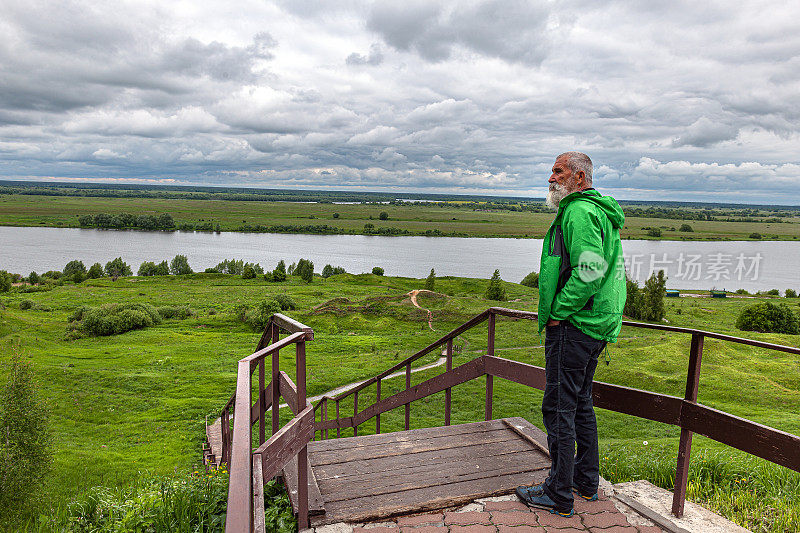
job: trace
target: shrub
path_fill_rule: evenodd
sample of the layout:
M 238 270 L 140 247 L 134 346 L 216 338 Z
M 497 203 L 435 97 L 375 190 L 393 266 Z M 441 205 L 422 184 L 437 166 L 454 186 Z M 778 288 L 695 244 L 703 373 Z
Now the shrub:
M 162 306 L 157 308 L 158 314 L 164 319 L 185 319 L 195 315 L 196 313 L 188 306 Z
M 128 276 L 132 275 L 132 271 L 129 265 L 123 261 L 121 257 L 118 257 L 106 263 L 105 268 L 105 273 L 109 276 L 115 278 L 121 276 Z
M 22 310 L 28 310 L 33 308 L 34 306 L 34 302 L 30 300 L 26 299 L 22 300 L 19 304 L 19 308 Z
M 101 264 L 96 262 L 88 270 L 87 275 L 89 279 L 95 279 L 103 277 L 104 273 L 103 268 Z
M 797 315 L 784 303 L 775 304 L 770 302 L 763 302 L 743 308 L 736 320 L 736 327 L 741 330 L 791 334 L 798 334 L 800 328 Z
M 78 308 L 73 315 L 73 320 L 68 329 L 79 336 L 83 335 L 90 336 L 105 336 L 119 334 L 136 329 L 140 329 L 161 323 L 162 318 L 157 309 L 148 304 L 132 303 L 130 304 L 110 304 L 99 307 L 88 307 Z
M 380 220 L 384 221 L 389 219 L 389 216 L 387 212 L 383 211 L 381 213 L 380 211 L 379 218 Z
M 375 266 L 377 267 L 373 267 L 372 272 L 372 274 L 379 276 L 383 276 L 384 274 L 384 269 L 381 267 Z
M 333 268 L 330 264 L 326 264 L 322 271 L 321 275 L 323 278 L 327 278 L 331 276 L 333 273 Z
M 137 276 L 153 276 L 156 266 L 154 262 L 150 261 L 145 261 L 141 263 L 141 264 L 137 272 Z
M 143 476 L 122 488 L 96 487 L 74 503 L 70 504 L 65 512 L 42 518 L 42 530 L 93 532 L 171 531 L 214 532 L 223 530 L 227 505 L 228 477 L 226 469 L 212 470 L 207 474 L 204 469 L 198 469 L 190 473 L 165 477 Z M 290 530 L 267 529 L 273 531 L 283 533 Z
M 0 292 L 8 292 L 11 288 L 12 284 L 11 277 L 6 270 L 0 270 Z
M 374 230 L 374 224 L 370 223 L 366 223 L 363 228 L 364 230 L 364 232 L 369 233 Z
M 76 260 L 72 260 L 64 267 L 63 272 L 63 276 L 67 279 L 72 280 L 78 283 L 86 279 L 87 271 L 82 261 Z
M 244 266 L 242 274 L 242 278 L 245 279 L 253 279 L 257 276 L 256 275 L 255 271 L 252 265 L 248 263 Z
M 247 309 L 243 314 L 244 321 L 254 329 L 260 331 L 265 329 L 271 316 L 281 311 L 281 305 L 274 299 L 270 299 L 268 300 L 263 300 L 255 309 Z
M 139 269 L 137 275 L 142 276 L 164 276 L 170 274 L 169 266 L 166 260 L 165 260 L 158 264 L 148 261 L 143 262 Z
M 56 280 L 60 279 L 62 277 L 62 273 L 59 271 L 48 271 L 43 274 L 42 273 L 42 277 L 51 279 Z
M 279 294 L 274 297 L 275 301 L 279 304 L 281 310 L 294 310 L 298 307 L 295 302 L 289 295 L 285 294 Z
M 647 233 L 648 236 L 653 237 L 661 237 L 662 235 L 661 229 L 657 228 L 650 228 Z
M 32 285 L 38 284 L 39 282 L 39 278 L 38 274 L 34 271 L 33 271 L 29 274 L 28 278 L 28 282 Z
M 747 295 L 750 293 L 747 290 L 743 289 L 737 289 L 734 294 Z
M 797 296 L 797 294 L 795 290 L 791 289 L 786 289 L 785 293 L 785 297 L 788 298 L 796 298 Z
M 432 268 L 425 282 L 425 289 L 430 291 L 434 291 L 435 283 L 435 270 Z
M 679 231 L 684 232 L 692 232 L 694 231 L 691 225 L 687 224 L 682 224 L 679 229 Z
M 49 412 L 38 390 L 31 367 L 22 358 L 18 352 L 13 352 L 9 364 L 8 372 L 2 373 L 8 376 L 5 384 L 0 393 L 0 464 L 0 509 L 16 508 L 22 503 L 40 486 L 52 460 L 52 436 L 48 429 Z
M 213 267 L 207 267 L 204 271 L 204 273 L 220 273 L 220 271 Z
M 275 268 L 272 272 L 272 281 L 277 282 L 281 282 L 285 281 L 287 276 L 286 273 L 286 268 L 284 260 L 280 260 Z
M 192 274 L 193 272 L 189 264 L 186 256 L 178 254 L 174 257 L 170 263 L 170 272 L 174 275 L 183 275 Z
M 762 239 L 762 235 L 760 233 L 756 232 L 749 234 L 749 238 L 758 240 Z
M 333 216 L 334 219 L 338 219 L 340 216 L 341 215 L 337 212 L 334 212 L 332 216 Z
M 780 291 L 777 289 L 772 289 L 764 292 L 765 295 L 774 296 L 780 296 Z
M 539 274 L 534 271 L 525 276 L 521 282 L 521 285 L 529 287 L 538 288 L 539 284 Z
M 496 269 L 493 274 L 485 293 L 485 298 L 498 301 L 504 301 L 506 298 L 506 292 L 501 278 L 500 277 L 499 269 Z

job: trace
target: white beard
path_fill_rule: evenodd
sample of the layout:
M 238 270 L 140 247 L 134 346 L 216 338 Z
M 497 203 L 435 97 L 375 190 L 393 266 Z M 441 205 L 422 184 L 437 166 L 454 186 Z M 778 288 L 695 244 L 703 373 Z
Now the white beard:
M 567 196 L 571 192 L 564 186 L 556 183 L 552 183 L 550 187 L 544 204 L 553 209 L 557 209 L 561 200 Z

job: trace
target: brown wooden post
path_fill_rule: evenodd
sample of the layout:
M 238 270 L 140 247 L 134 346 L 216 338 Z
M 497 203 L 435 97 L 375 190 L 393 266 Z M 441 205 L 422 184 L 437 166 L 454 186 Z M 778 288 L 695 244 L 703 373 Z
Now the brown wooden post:
M 486 387 L 485 410 L 485 420 L 488 421 L 492 419 L 493 382 L 493 376 L 488 374 L 486 376 Z M 491 313 L 488 318 L 488 336 L 487 355 L 494 356 L 495 332 L 495 314 Z
M 335 400 L 336 408 L 336 415 L 337 423 L 340 418 L 340 401 L 338 398 Z M 336 431 L 337 435 L 337 439 L 338 438 L 340 437 L 341 430 L 338 424 L 337 425 Z
M 693 433 L 689 430 L 682 427 L 680 437 L 673 498 L 672 514 L 678 518 L 683 517 L 688 480 L 691 447 Z M 697 403 L 704 337 L 699 333 L 693 333 L 692 337 L 685 395 L 684 402 Z M 683 420 L 680 425 L 683 426 Z
M 230 466 L 231 439 L 230 438 L 230 418 L 229 410 L 224 411 L 224 417 L 222 421 L 221 420 L 223 436 L 227 444 L 224 448 L 223 457 L 223 461 Z
M 376 382 L 377 393 L 376 394 L 376 403 L 380 402 L 381 398 L 381 381 L 379 378 Z M 379 412 L 376 417 L 376 434 L 381 434 L 381 415 Z
M 273 435 L 279 431 L 279 415 L 280 397 L 279 376 L 279 351 L 276 350 L 272 355 L 272 368 L 271 372 L 272 376 L 272 403 L 271 407 L 272 417 L 272 433 Z M 271 324 L 272 332 L 272 343 L 279 341 L 279 328 L 275 323 Z
M 410 430 L 410 410 L 411 406 L 410 403 L 405 403 L 405 430 Z M 411 365 L 409 362 L 406 366 L 406 390 L 410 389 L 411 379 Z
M 353 419 L 355 420 L 356 416 L 358 412 L 358 391 L 355 391 L 354 396 L 354 412 Z M 353 427 L 354 431 L 354 436 L 358 436 L 358 427 L 355 423 Z
M 445 426 L 449 426 L 451 419 L 451 388 L 447 388 L 445 391 Z M 452 339 L 447 341 L 446 350 L 446 372 L 452 371 L 453 342 Z
M 299 530 L 307 529 L 309 525 L 308 500 L 308 467 L 307 446 L 303 446 L 297 456 L 298 472 L 298 526 Z M 297 404 L 298 410 L 304 409 L 306 404 L 306 364 L 305 339 L 296 344 L 296 370 Z
M 259 382 L 258 407 L 259 419 L 259 446 L 265 442 L 265 407 L 266 403 L 265 392 L 265 361 L 263 357 L 259 362 L 258 366 Z
M 327 412 L 328 398 L 329 397 L 325 396 L 322 401 L 322 412 L 321 416 L 323 422 L 327 422 L 328 420 Z M 328 430 L 327 428 L 323 430 L 321 437 L 326 440 L 328 439 Z

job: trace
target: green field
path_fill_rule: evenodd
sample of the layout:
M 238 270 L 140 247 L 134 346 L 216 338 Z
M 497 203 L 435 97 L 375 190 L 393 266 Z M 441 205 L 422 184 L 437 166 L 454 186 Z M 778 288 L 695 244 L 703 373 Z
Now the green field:
M 365 224 L 373 224 L 376 231 L 395 229 L 413 235 L 424 235 L 430 231 L 438 231 L 442 235 L 473 237 L 500 237 L 543 238 L 553 218 L 553 212 L 514 211 L 502 209 L 456 207 L 460 203 L 409 205 L 298 203 L 279 201 L 242 201 L 171 198 L 115 198 L 5 194 L 0 196 L 0 225 L 20 226 L 79 227 L 78 216 L 85 215 L 129 213 L 135 215 L 171 214 L 177 224 L 219 224 L 221 231 L 238 231 L 243 226 L 315 226 L 328 225 L 335 232 L 365 234 Z M 782 222 L 756 222 L 769 219 L 766 212 L 745 222 L 728 222 L 720 220 L 687 220 L 628 216 L 622 234 L 625 239 L 653 239 L 648 234 L 652 227 L 661 230 L 661 240 L 749 240 L 752 233 L 760 233 L 765 240 L 795 240 L 800 238 L 800 211 L 781 218 Z M 692 225 L 693 232 L 679 232 L 682 223 Z M 714 216 L 724 217 L 734 212 L 721 209 Z M 379 220 L 380 212 L 386 212 L 389 220 Z M 697 213 L 698 209 L 687 209 L 686 214 Z
M 216 415 L 234 390 L 236 361 L 252 352 L 260 335 L 236 319 L 234 309 L 241 304 L 253 306 L 276 293 L 289 294 L 299 307 L 286 313 L 313 327 L 317 336 L 307 347 L 309 396 L 371 376 L 406 357 L 495 303 L 482 298 L 488 280 L 437 278 L 436 289 L 443 298 L 421 298 L 419 304 L 432 310 L 435 332 L 429 329 L 425 314 L 401 295 L 424 286 L 424 280 L 345 274 L 306 284 L 295 278 L 281 284 L 218 274 L 196 274 L 187 276 L 108 278 L 58 286 L 47 292 L 0 294 L 0 364 L 17 352 L 33 364 L 52 413 L 51 425 L 56 440 L 53 470 L 21 519 L 52 513 L 95 486 L 125 487 L 143 476 L 187 471 L 200 463 L 205 417 Z M 800 476 L 702 438 L 695 437 L 690 496 L 756 531 L 785 531 L 800 527 Z M 800 434 L 800 362 L 796 356 L 706 339 L 699 402 L 795 434 Z M 603 475 L 614 482 L 643 477 L 670 488 L 679 432 L 674 427 L 598 410 Z M 597 380 L 679 396 L 684 394 L 689 336 L 624 327 L 618 344 L 610 346 L 610 365 L 600 364 Z M 157 326 L 109 337 L 65 339 L 68 319 L 77 306 L 124 302 L 189 306 L 198 314 L 186 320 L 166 320 Z M 668 298 L 667 319 L 673 325 L 701 328 L 797 347 L 800 336 L 740 332 L 733 327 L 738 311 L 755 299 Z M 496 355 L 543 366 L 543 349 L 532 322 L 498 319 Z M 523 416 L 541 428 L 541 392 L 495 379 L 494 417 Z M 483 380 L 476 380 L 453 390 L 453 423 L 476 421 L 483 418 Z M 439 425 L 444 421 L 442 393 L 412 404 L 412 428 Z M 486 348 L 486 327 L 481 325 L 459 337 L 456 365 L 480 355 Z M 538 290 L 508 283 L 508 307 L 535 311 Z M 382 416 L 383 431 L 402 429 L 403 409 Z M 405 384 L 403 379 L 384 382 L 384 397 Z M 412 383 L 418 383 L 441 372 L 437 369 L 414 374 Z M 20 310 L 23 299 L 51 309 Z M 293 359 L 284 356 L 281 368 L 294 376 Z M 369 391 L 359 396 L 362 409 L 372 401 Z M 360 428 L 359 434 L 375 432 L 371 421 Z M 332 302 L 324 312 L 314 308 L 335 298 L 348 298 Z M 781 299 L 797 310 L 797 299 Z M 420 366 L 435 359 L 433 354 L 419 361 Z

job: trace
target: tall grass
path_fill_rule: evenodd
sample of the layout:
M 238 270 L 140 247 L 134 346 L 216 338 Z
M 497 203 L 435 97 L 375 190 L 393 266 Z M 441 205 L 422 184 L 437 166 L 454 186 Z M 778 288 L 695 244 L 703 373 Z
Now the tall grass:
M 780 533 L 800 530 L 800 474 L 752 456 L 736 452 L 702 449 L 692 455 L 689 471 L 687 498 L 754 532 Z M 650 446 L 609 446 L 601 456 L 601 474 L 613 483 L 645 479 L 662 488 L 673 490 L 676 461 L 673 447 L 660 445 Z

